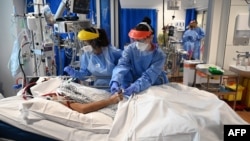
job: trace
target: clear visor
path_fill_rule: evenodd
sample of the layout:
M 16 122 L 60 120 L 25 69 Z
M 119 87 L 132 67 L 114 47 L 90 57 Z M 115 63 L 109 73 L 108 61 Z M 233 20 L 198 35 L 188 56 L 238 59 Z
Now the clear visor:
M 135 42 L 146 43 L 146 40 L 148 39 L 138 39 L 130 38 L 131 42 Z

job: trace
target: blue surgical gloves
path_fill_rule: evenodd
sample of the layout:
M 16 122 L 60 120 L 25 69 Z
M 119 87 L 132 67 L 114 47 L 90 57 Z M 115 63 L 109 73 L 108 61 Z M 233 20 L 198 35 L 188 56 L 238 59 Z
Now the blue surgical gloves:
M 123 94 L 129 97 L 130 96 L 134 93 L 136 92 L 136 86 L 132 84 L 133 85 L 131 85 L 127 88 L 125 89 Z
M 112 82 L 111 89 L 110 87 L 111 94 L 113 94 L 121 90 L 120 89 L 118 82 Z
M 69 66 L 66 66 L 64 69 L 64 71 L 68 73 L 68 75 L 71 75 L 69 76 L 74 77 L 76 71 L 73 67 Z
M 127 88 L 124 90 L 123 95 L 127 97 L 131 96 L 132 94 L 138 92 L 137 88 L 135 84 L 130 85 L 128 88 Z M 118 82 L 112 82 L 110 90 L 111 92 L 111 94 L 113 94 L 117 92 L 121 91 L 121 87 L 120 89 Z

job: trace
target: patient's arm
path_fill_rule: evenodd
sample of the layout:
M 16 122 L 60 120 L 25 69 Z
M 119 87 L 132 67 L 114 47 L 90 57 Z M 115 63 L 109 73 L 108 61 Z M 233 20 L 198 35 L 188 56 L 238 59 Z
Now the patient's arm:
M 123 99 L 123 95 L 121 94 L 115 94 L 110 97 L 110 98 L 99 101 L 94 102 L 90 103 L 83 103 L 85 104 L 79 103 L 68 103 L 68 105 L 71 109 L 79 112 L 82 113 L 86 114 L 87 113 L 99 110 L 113 104 L 119 103 L 118 102 Z

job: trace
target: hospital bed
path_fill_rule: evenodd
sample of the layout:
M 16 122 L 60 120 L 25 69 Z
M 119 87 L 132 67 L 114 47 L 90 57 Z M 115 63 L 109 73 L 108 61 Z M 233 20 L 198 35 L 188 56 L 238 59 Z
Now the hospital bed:
M 76 141 L 80 140 L 97 141 L 110 141 L 137 140 L 158 141 L 163 140 L 186 141 L 223 141 L 223 126 L 227 124 L 248 124 L 230 107 L 223 101 L 217 98 L 214 94 L 178 83 L 171 83 L 157 86 L 153 86 L 146 90 L 140 93 L 122 101 L 117 106 L 117 110 L 114 117 L 107 115 L 100 111 L 93 112 L 88 114 L 81 114 L 68 108 L 57 102 L 40 98 L 38 94 L 47 93 L 58 89 L 63 82 L 57 78 L 50 81 L 38 83 L 32 90 L 35 98 L 27 100 L 23 99 L 21 90 L 14 96 L 6 98 L 0 100 L 0 138 L 16 140 L 55 140 Z M 80 91 L 86 92 L 90 94 L 106 94 L 107 91 L 81 85 L 72 82 L 69 84 L 76 87 Z M 7 132 L 13 130 L 16 132 Z M 21 136 L 25 134 L 26 138 Z

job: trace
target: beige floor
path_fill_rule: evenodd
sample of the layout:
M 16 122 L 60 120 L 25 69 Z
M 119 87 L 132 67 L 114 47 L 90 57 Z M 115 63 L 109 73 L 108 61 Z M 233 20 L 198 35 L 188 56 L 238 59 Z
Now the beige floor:
M 238 113 L 243 119 L 249 123 L 250 123 L 250 112 L 246 111 L 236 111 L 236 113 Z

